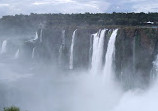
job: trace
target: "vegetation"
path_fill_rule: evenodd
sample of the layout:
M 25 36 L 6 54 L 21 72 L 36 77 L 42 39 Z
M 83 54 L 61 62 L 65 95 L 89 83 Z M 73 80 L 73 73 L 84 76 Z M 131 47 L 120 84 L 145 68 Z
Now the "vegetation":
M 4 108 L 4 111 L 19 111 L 21 110 L 17 107 L 13 106 L 9 107 Z
M 157 24 L 158 22 L 158 13 L 142 13 L 144 12 L 138 13 L 118 13 L 112 12 L 114 13 L 99 13 L 95 14 L 89 13 L 81 14 L 36 14 L 32 13 L 29 15 L 23 15 L 7 16 L 3 16 L 0 21 L 4 23 L 7 22 L 8 22 L 13 25 L 15 24 L 18 25 L 24 25 L 25 23 L 34 22 L 34 24 L 38 22 L 46 22 L 49 24 L 55 25 L 56 24 L 60 25 L 61 24 L 68 24 L 66 25 L 74 24 L 79 25 L 83 24 L 87 24 L 92 25 L 92 24 L 99 25 L 143 25 L 147 23 L 149 21 L 154 22 L 154 24 Z
M 11 35 L 20 33 L 21 34 L 25 34 L 25 32 L 27 36 L 28 33 L 34 32 L 39 28 L 43 27 L 51 29 L 76 29 L 76 27 L 87 28 L 92 28 L 97 29 L 95 28 L 109 27 L 134 26 L 138 27 L 136 26 L 158 26 L 158 13 L 142 13 L 144 12 L 138 13 L 118 13 L 112 12 L 114 13 L 95 13 L 97 14 L 90 13 L 80 14 L 82 13 L 74 14 L 40 14 L 32 13 L 29 15 L 23 15 L 23 14 L 11 16 L 12 15 L 4 16 L 0 19 L 0 34 L 3 35 L 3 34 L 6 35 L 10 34 Z

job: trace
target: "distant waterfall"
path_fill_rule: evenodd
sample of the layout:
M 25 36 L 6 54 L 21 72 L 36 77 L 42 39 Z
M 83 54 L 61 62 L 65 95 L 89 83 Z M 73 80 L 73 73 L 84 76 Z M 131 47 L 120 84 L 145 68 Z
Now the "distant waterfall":
M 73 69 L 73 61 L 74 57 L 73 56 L 74 46 L 76 33 L 77 29 L 73 32 L 71 45 L 70 52 L 70 58 L 69 69 Z
M 7 40 L 4 40 L 2 44 L 1 53 L 2 54 L 6 53 L 7 49 L 6 46 L 7 48 Z
M 94 73 L 98 73 L 96 72 L 101 71 L 103 62 L 103 56 L 104 48 L 104 44 L 105 34 L 107 30 L 105 29 L 103 30 L 101 30 L 97 33 L 92 35 L 93 37 L 93 47 L 92 58 L 91 67 L 91 71 Z
M 14 58 L 16 59 L 20 58 L 19 57 L 20 50 L 18 49 L 15 54 Z
M 65 30 L 63 30 L 62 33 L 62 44 L 65 45 Z
M 34 59 L 35 55 L 35 51 L 36 47 L 34 47 L 32 51 L 32 59 Z
M 32 40 L 37 40 L 38 38 L 38 33 L 36 32 L 35 38 Z
M 92 63 L 90 62 L 92 62 L 92 58 L 93 46 L 93 33 L 90 38 L 90 42 L 89 55 L 89 67 L 91 68 L 92 67 Z
M 118 29 L 114 30 L 109 40 L 106 54 L 105 60 L 104 73 L 104 77 L 105 81 L 109 83 L 109 82 L 112 78 L 114 71 L 113 73 L 114 68 L 113 70 L 113 65 L 115 50 L 115 42 L 117 34 Z
M 153 67 L 151 71 L 150 78 L 150 79 L 153 83 L 153 80 L 157 79 L 158 71 L 158 56 L 157 54 L 155 61 L 153 61 Z
M 62 60 L 62 54 L 63 46 L 61 45 L 59 49 L 59 62 L 58 60 L 59 64 L 61 64 Z
M 43 40 L 43 30 L 41 28 L 40 37 L 40 42 L 44 41 Z
M 59 49 L 59 64 L 63 63 L 62 62 L 63 50 L 65 47 L 65 30 L 63 30 L 62 33 L 62 38 L 61 45 Z
M 135 66 L 136 64 L 136 51 L 135 53 L 136 49 L 136 45 L 135 41 L 136 43 L 136 38 L 134 36 L 133 45 L 133 73 L 135 76 L 136 70 Z

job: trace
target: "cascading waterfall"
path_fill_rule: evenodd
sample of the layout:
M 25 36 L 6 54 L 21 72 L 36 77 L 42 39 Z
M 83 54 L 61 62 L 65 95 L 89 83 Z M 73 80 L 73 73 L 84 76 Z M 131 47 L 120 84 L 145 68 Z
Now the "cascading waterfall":
M 74 57 L 73 56 L 74 46 L 76 33 L 77 29 L 73 32 L 71 45 L 70 52 L 70 56 L 69 69 L 73 69 L 73 61 Z
M 37 31 L 34 39 L 35 40 L 39 39 L 38 38 L 38 34 Z
M 32 59 L 34 59 L 35 55 L 35 53 L 36 47 L 34 47 L 32 51 Z
M 108 29 L 104 29 L 102 30 L 101 30 L 97 33 L 92 35 L 93 37 L 93 47 L 92 60 L 91 67 L 92 65 L 91 70 L 94 74 L 95 74 L 100 71 L 101 71 L 103 62 L 102 63 L 103 59 L 104 45 L 105 34 L 107 30 Z
M 7 47 L 6 49 L 7 45 L 7 40 L 4 40 L 2 43 L 1 54 L 3 54 L 7 52 Z
M 92 56 L 91 69 L 92 73 L 94 70 L 96 73 L 97 67 L 94 66 L 98 64 L 96 64 L 96 59 L 99 57 L 97 57 L 98 43 L 99 37 L 97 36 L 97 32 L 96 34 L 91 35 L 93 36 L 93 49 Z
M 113 65 L 115 50 L 115 42 L 117 34 L 118 29 L 115 29 L 112 33 L 112 34 L 109 40 L 106 54 L 105 59 L 104 74 L 104 82 L 105 80 L 108 84 L 110 81 L 111 79 L 112 81 L 113 72 L 114 74 L 113 69 Z
M 38 35 L 38 31 L 37 33 L 36 31 L 35 36 L 33 39 L 27 41 L 29 42 L 33 42 L 39 39 Z
M 18 49 L 15 54 L 14 58 L 16 59 L 20 58 L 19 57 L 20 50 Z
M 63 49 L 65 48 L 65 30 L 63 30 L 62 33 L 62 38 L 61 45 L 59 49 L 59 64 L 63 63 L 62 62 Z

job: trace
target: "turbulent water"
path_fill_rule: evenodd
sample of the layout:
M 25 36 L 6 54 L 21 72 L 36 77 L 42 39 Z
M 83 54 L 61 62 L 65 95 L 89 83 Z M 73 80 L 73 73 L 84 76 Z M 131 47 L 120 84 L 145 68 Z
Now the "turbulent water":
M 114 62 L 115 58 L 115 44 L 117 36 L 118 29 L 111 30 L 105 29 L 101 29 L 96 34 L 92 34 L 91 42 L 89 51 L 91 52 L 90 55 L 91 59 L 90 64 L 91 67 L 90 70 L 74 70 L 74 49 L 75 43 L 77 30 L 74 31 L 72 36 L 68 63 L 69 67 L 67 70 L 62 70 L 50 64 L 45 64 L 40 61 L 32 61 L 36 56 L 35 52 L 38 51 L 35 46 L 31 46 L 30 56 L 26 59 L 24 58 L 27 54 L 23 48 L 23 46 L 18 45 L 15 49 L 10 47 L 14 54 L 8 53 L 11 55 L 6 58 L 2 58 L 5 56 L 0 56 L 0 110 L 4 107 L 14 105 L 19 107 L 23 110 L 32 111 L 93 111 L 154 111 L 158 110 L 157 104 L 158 100 L 158 89 L 157 82 L 153 82 L 153 86 L 151 88 L 143 90 L 141 89 L 124 90 L 121 85 L 116 79 L 115 75 L 115 66 Z M 59 62 L 62 62 L 61 56 L 64 56 L 62 51 L 65 46 L 65 31 L 62 31 L 62 40 L 59 45 L 59 49 L 57 50 L 59 57 Z M 158 58 L 153 63 L 153 78 L 156 78 L 158 67 Z M 6 53 L 6 49 L 8 43 L 5 39 L 2 43 L 1 53 Z M 39 42 L 43 42 L 44 38 L 42 38 L 42 29 L 40 35 L 36 34 L 35 40 L 39 40 Z M 107 50 L 105 50 L 105 45 L 106 33 L 109 33 L 112 32 L 108 37 Z M 17 44 L 17 41 L 14 41 L 14 44 Z M 13 57 L 19 59 L 12 59 Z M 29 58 L 31 62 L 28 62 Z M 46 55 L 43 54 L 45 58 Z

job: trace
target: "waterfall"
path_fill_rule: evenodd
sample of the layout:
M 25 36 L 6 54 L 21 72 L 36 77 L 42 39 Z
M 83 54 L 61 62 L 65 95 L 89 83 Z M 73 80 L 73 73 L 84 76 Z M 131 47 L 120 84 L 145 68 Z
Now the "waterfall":
M 41 28 L 40 37 L 40 42 L 44 41 L 42 40 L 43 38 L 43 30 Z
M 63 30 L 62 33 L 62 44 L 65 45 L 65 30 Z
M 93 33 L 90 37 L 90 42 L 89 55 L 89 63 L 90 69 L 92 67 L 91 63 L 92 61 L 92 57 L 93 45 Z
M 136 45 L 135 41 L 136 43 L 136 38 L 134 36 L 133 45 L 133 73 L 135 76 L 136 71 L 135 67 L 136 63 L 136 52 L 135 54 L 136 47 Z
M 20 58 L 19 57 L 20 50 L 18 49 L 15 54 L 14 58 L 16 59 Z
M 157 54 L 155 61 L 153 61 L 153 67 L 151 71 L 150 78 L 150 79 L 152 83 L 154 79 L 155 80 L 157 78 L 158 70 L 158 56 Z
M 7 40 L 4 40 L 2 43 L 1 54 L 3 54 L 7 52 L 7 47 L 6 49 L 7 45 Z
M 105 59 L 104 74 L 104 81 L 108 82 L 109 83 L 112 78 L 114 72 L 113 71 L 113 65 L 115 50 L 115 42 L 117 34 L 118 29 L 115 29 L 112 33 L 112 34 L 109 40 L 106 54 Z
M 36 32 L 35 38 L 32 40 L 37 40 L 38 38 L 38 33 Z
M 35 51 L 36 47 L 34 47 L 32 51 L 32 59 L 34 59 L 35 55 Z
M 91 69 L 92 73 L 96 74 L 97 72 L 101 71 L 103 63 L 103 59 L 104 45 L 105 34 L 107 30 L 105 29 L 101 30 L 99 30 L 99 32 L 95 34 L 91 35 L 93 36 L 93 49 L 92 56 Z
M 76 33 L 77 29 L 73 32 L 71 45 L 70 52 L 70 58 L 69 69 L 73 69 L 73 61 L 74 57 L 73 56 L 74 46 Z
M 59 49 L 59 63 L 61 66 L 62 60 L 62 54 L 63 46 L 61 45 Z
M 63 50 L 65 47 L 65 30 L 63 30 L 62 33 L 62 38 L 60 39 L 62 39 L 60 48 L 59 49 L 59 63 L 61 66 L 62 62 Z

